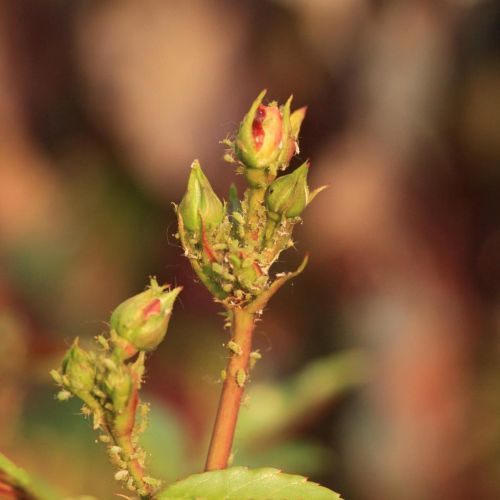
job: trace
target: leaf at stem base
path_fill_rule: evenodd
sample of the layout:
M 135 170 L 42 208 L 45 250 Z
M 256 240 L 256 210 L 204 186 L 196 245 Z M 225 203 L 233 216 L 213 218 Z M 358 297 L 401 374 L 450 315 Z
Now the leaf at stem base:
M 213 471 L 192 475 L 169 486 L 157 495 L 158 500 L 190 499 L 203 500 L 240 500 L 244 499 L 261 500 L 297 500 L 301 499 L 316 500 L 341 500 L 340 495 L 315 483 L 307 481 L 304 476 L 286 474 L 281 472 L 277 469 L 271 468 L 249 469 L 245 467 L 233 467 L 228 469 Z

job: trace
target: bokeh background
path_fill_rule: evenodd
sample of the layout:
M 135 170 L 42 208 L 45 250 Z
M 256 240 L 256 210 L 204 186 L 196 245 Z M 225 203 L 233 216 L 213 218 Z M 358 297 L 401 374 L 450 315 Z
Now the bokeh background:
M 78 402 L 58 403 L 48 374 L 76 335 L 88 346 L 119 302 L 144 288 L 150 275 L 185 287 L 164 343 L 151 358 L 144 394 L 153 406 L 150 429 L 144 437 L 153 473 L 169 481 L 202 469 L 220 386 L 219 372 L 225 363 L 223 321 L 205 289 L 197 282 L 173 235 L 176 229 L 171 203 L 181 199 L 192 159 L 197 156 L 222 197 L 234 177 L 219 141 L 234 131 L 250 103 L 262 88 L 281 103 L 293 92 L 295 107 L 309 105 L 301 136 L 301 159 L 311 158 L 310 186 L 331 185 L 307 210 L 296 235 L 297 245 L 283 258 L 291 269 L 308 250 L 312 257 L 306 272 L 274 297 L 255 335 L 263 357 L 254 373 L 238 431 L 234 464 L 267 465 L 310 476 L 353 500 L 500 499 L 500 119 L 500 3 L 486 0 L 291 0 L 245 1 L 174 0 L 64 1 L 1 0 L 0 11 L 0 449 L 18 463 L 69 496 L 88 494 L 106 500 L 119 490 L 89 422 L 80 418 Z

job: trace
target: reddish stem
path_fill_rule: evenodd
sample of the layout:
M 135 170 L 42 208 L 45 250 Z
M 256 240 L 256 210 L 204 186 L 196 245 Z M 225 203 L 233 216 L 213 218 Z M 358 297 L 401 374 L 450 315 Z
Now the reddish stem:
M 230 455 L 239 411 L 244 390 L 244 380 L 248 374 L 248 368 L 252 342 L 252 335 L 254 327 L 254 315 L 243 309 L 235 308 L 233 312 L 232 341 L 238 345 L 241 351 L 233 352 L 228 362 L 226 374 L 209 448 L 205 469 L 206 471 L 223 469 L 227 467 Z M 245 376 L 241 377 L 242 372 Z

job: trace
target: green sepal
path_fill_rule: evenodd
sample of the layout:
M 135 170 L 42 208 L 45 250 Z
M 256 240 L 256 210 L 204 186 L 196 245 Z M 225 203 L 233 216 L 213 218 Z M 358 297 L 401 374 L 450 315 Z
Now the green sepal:
M 185 230 L 183 218 L 180 215 L 177 209 L 178 219 L 178 230 L 181 243 L 185 250 L 185 254 L 189 259 L 193 269 L 201 281 L 215 298 L 220 299 L 226 298 L 228 294 L 221 286 L 219 281 L 215 276 L 210 266 L 205 264 L 195 256 L 195 251 L 189 242 L 189 237 Z
M 291 132 L 293 137 L 297 140 L 298 138 L 301 126 L 306 114 L 307 110 L 307 105 L 297 109 L 292 113 L 290 117 L 291 127 Z
M 262 168 L 266 166 L 266 164 L 258 161 L 260 160 L 256 156 L 257 152 L 255 146 L 253 134 L 253 122 L 255 118 L 257 110 L 262 103 L 263 99 L 267 92 L 264 88 L 253 102 L 249 110 L 241 122 L 234 145 L 235 152 L 237 156 L 247 168 Z
M 281 149 L 276 162 L 271 168 L 275 176 L 278 170 L 285 170 L 295 152 L 295 139 L 292 135 L 291 114 L 291 103 L 294 96 L 290 96 L 283 107 L 281 107 L 282 121 L 282 134 Z

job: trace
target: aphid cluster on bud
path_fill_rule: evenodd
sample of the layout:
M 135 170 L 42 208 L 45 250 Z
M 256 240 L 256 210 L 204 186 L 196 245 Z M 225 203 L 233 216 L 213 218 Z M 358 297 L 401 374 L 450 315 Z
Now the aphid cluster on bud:
M 308 161 L 288 175 L 278 176 L 279 171 L 286 169 L 294 155 L 299 152 L 298 141 L 299 131 L 306 112 L 305 106 L 291 113 L 291 96 L 282 107 L 275 102 L 264 105 L 263 101 L 266 91 L 262 91 L 253 103 L 240 125 L 234 141 L 222 141 L 230 147 L 224 159 L 237 164 L 237 171 L 243 173 L 249 185 L 241 201 L 233 184 L 230 189 L 227 203 L 220 200 L 202 170 L 198 160 L 193 162 L 186 192 L 177 208 L 179 227 L 178 233 L 185 252 L 198 276 L 217 300 L 221 300 L 229 307 L 244 306 L 268 291 L 273 283 L 268 271 L 282 251 L 294 244 L 291 237 L 294 224 L 300 219 L 300 215 L 319 190 L 310 193 L 307 183 Z
M 174 302 L 181 289 L 180 287 L 171 290 L 166 286 L 160 286 L 155 279 L 151 277 L 149 289 L 126 300 L 113 311 L 110 321 L 110 330 L 108 335 L 98 335 L 95 340 L 101 350 L 97 352 L 84 350 L 76 339 L 62 361 L 61 368 L 50 372 L 54 380 L 63 389 L 58 393 L 57 398 L 64 401 L 73 395 L 85 402 L 81 413 L 94 416 L 94 428 L 103 432 L 98 440 L 108 445 L 108 455 L 112 463 L 119 469 L 115 476 L 116 480 L 123 481 L 128 489 L 150 495 L 160 484 L 152 478 L 141 478 L 132 472 L 138 469 L 134 464 L 138 464 L 140 469 L 144 466 L 145 452 L 138 446 L 138 436 L 146 429 L 147 421 L 148 405 L 139 402 L 138 395 L 144 372 L 145 355 L 156 348 L 163 339 L 166 333 Z M 140 418 L 136 420 L 137 411 Z

